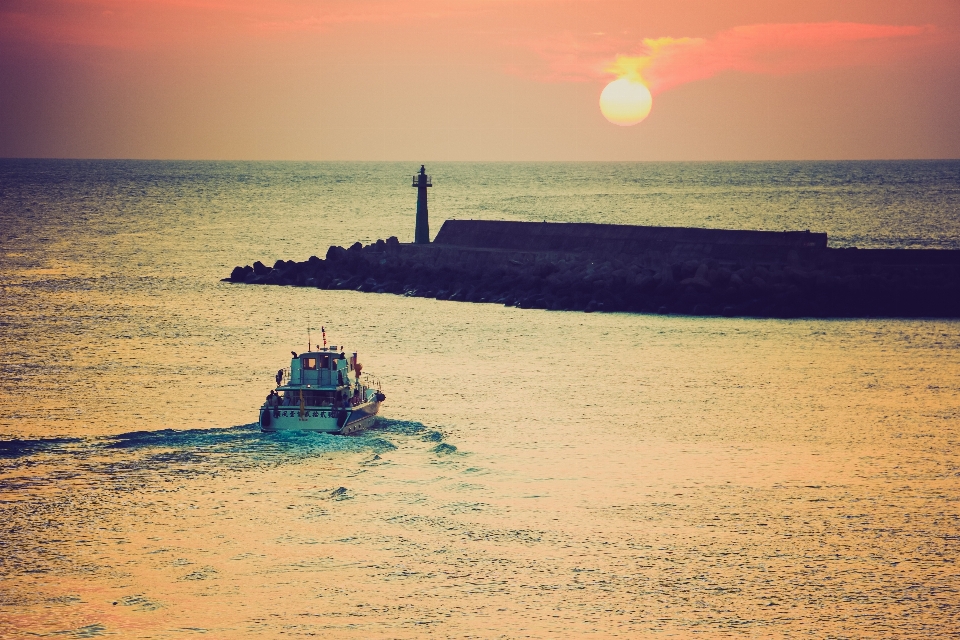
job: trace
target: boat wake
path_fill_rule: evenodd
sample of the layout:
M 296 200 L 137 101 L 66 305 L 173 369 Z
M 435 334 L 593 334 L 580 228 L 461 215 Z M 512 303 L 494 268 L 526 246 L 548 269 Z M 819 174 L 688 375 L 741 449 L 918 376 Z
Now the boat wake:
M 120 491 L 124 486 L 139 488 L 153 476 L 167 478 L 246 471 L 259 467 L 275 467 L 335 453 L 368 453 L 375 455 L 397 448 L 392 439 L 417 437 L 435 439 L 440 433 L 420 423 L 380 418 L 376 427 L 356 436 L 349 437 L 309 431 L 262 432 L 256 424 L 210 429 L 135 431 L 106 436 L 0 440 L 0 488 L 13 491 L 57 483 L 111 483 Z
M 420 423 L 379 418 L 377 426 L 357 436 L 341 436 L 320 432 L 294 431 L 263 433 L 256 424 L 210 429 L 135 431 L 106 436 L 20 439 L 0 440 L 0 520 L 6 523 L 4 542 L 17 553 L 0 554 L 0 582 L 12 576 L 43 574 L 72 575 L 99 571 L 100 560 L 91 560 L 77 550 L 102 535 L 101 527 L 136 529 L 128 520 L 131 505 L 139 505 L 153 514 L 160 514 L 158 504 L 172 505 L 195 500 L 204 487 L 214 486 L 251 491 L 246 483 L 256 481 L 260 473 L 323 458 L 322 471 L 336 482 L 361 472 L 368 465 L 383 464 L 380 454 L 414 442 L 426 443 L 425 452 L 442 436 L 435 430 Z M 351 500 L 348 489 L 335 485 L 324 496 L 331 501 Z M 11 596 L 0 586 L 0 601 Z M 291 476 L 303 473 L 291 468 Z M 226 478 L 225 484 L 213 479 Z

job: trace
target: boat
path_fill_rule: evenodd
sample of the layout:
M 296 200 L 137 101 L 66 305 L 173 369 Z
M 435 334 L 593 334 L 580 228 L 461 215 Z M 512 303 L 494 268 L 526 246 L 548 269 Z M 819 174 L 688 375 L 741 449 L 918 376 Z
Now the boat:
M 386 400 L 379 383 L 371 376 L 363 372 L 355 351 L 348 357 L 346 353 L 334 346 L 317 348 L 301 354 L 292 351 L 291 367 L 277 371 L 275 389 L 270 392 L 260 410 L 259 424 L 262 431 L 269 432 L 299 430 L 352 435 L 374 426 L 381 403 Z

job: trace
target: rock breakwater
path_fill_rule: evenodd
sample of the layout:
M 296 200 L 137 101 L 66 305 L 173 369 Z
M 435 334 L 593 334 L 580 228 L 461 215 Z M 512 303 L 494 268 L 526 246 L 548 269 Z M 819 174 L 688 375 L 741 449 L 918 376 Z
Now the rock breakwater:
M 827 249 L 825 234 L 761 232 L 596 225 L 447 221 L 432 245 L 402 244 L 394 237 L 367 245 L 331 246 L 322 258 L 313 255 L 306 261 L 277 260 L 271 268 L 260 262 L 237 268 L 225 280 L 236 283 L 280 285 L 352 290 L 545 309 L 774 317 L 960 317 L 960 251 Z

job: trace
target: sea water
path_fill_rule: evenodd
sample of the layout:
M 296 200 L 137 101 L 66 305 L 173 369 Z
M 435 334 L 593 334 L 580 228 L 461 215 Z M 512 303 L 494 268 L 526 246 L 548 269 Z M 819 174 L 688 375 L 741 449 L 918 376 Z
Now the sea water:
M 960 629 L 960 453 L 960 322 L 949 320 L 777 320 L 560 312 L 306 288 L 233 285 L 219 281 L 236 265 L 323 256 L 328 245 L 413 237 L 416 165 L 396 163 L 243 163 L 2 160 L 0 178 L 0 637 L 477 637 L 944 637 Z M 844 163 L 430 164 L 432 232 L 448 217 L 823 231 L 833 246 L 960 248 L 960 162 L 848 162 Z M 346 345 L 382 381 L 386 398 L 379 427 L 357 438 L 305 433 L 261 434 L 255 426 L 258 408 L 290 354 L 320 340 L 322 325 L 331 344 Z

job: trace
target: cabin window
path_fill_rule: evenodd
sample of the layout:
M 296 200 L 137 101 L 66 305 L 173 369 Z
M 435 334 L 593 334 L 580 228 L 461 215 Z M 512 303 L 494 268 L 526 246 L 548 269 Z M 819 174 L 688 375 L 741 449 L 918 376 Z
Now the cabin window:
M 304 358 L 302 360 L 303 368 L 309 370 L 315 370 L 317 367 L 317 358 Z

